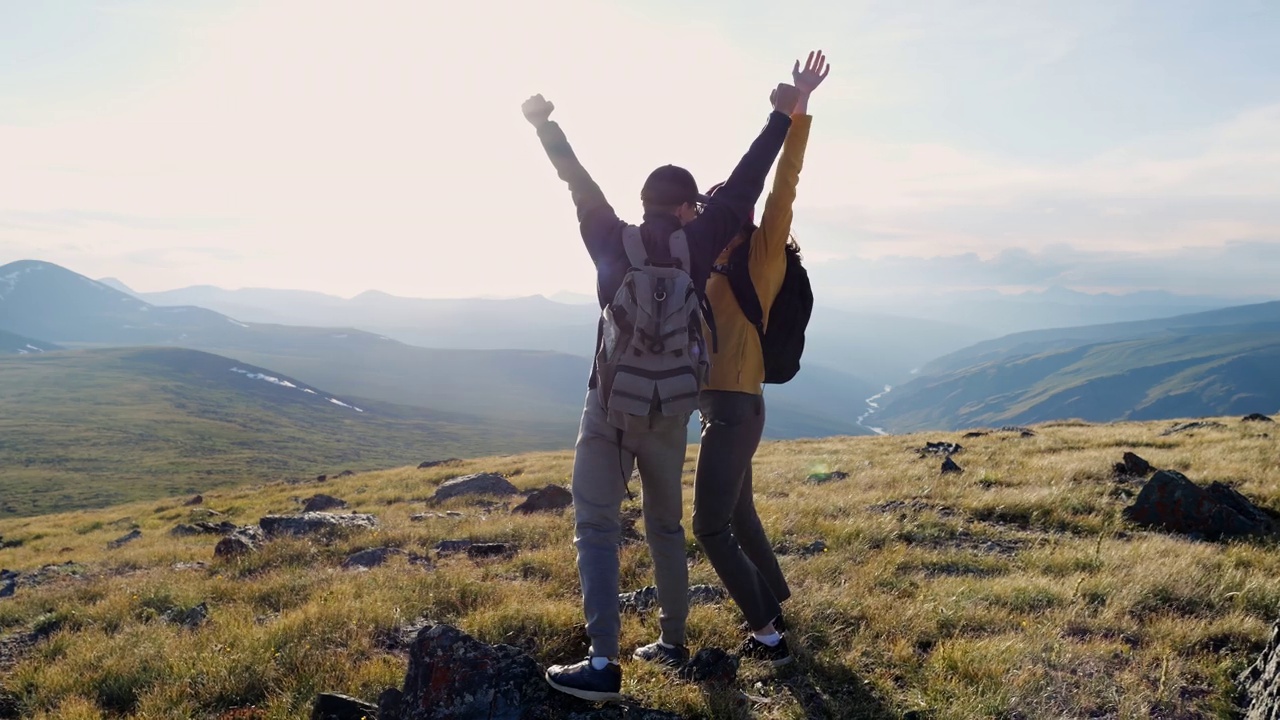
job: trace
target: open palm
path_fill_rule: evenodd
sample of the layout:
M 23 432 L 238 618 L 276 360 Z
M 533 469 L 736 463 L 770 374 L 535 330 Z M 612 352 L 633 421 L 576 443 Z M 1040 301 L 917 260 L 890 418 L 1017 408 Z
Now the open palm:
M 794 86 L 804 95 L 808 95 L 820 85 L 830 71 L 830 67 L 822 50 L 809 53 L 805 66 L 802 70 L 798 59 L 792 71 Z

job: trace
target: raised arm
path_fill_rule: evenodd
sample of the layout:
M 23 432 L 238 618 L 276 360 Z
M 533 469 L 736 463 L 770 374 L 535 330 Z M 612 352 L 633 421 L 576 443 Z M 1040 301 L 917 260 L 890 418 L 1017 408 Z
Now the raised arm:
M 724 183 L 710 200 L 701 215 L 691 223 L 690 235 L 706 245 L 698 250 L 699 257 L 709 257 L 707 268 L 740 230 L 750 216 L 755 204 L 763 190 L 765 179 L 785 139 L 791 124 L 791 117 L 800 95 L 794 86 L 784 83 L 778 85 L 771 95 L 773 110 L 765 127 Z
M 793 216 L 793 206 L 812 119 L 807 113 L 809 97 L 831 71 L 824 54 L 820 50 L 810 53 L 803 70 L 798 60 L 792 72 L 794 84 L 800 95 L 792 116 L 792 125 L 785 141 L 770 193 L 766 201 L 757 234 L 752 238 L 752 256 L 770 262 L 785 262 L 785 246 L 790 235 Z
M 549 120 L 555 106 L 540 95 L 535 95 L 524 102 L 521 109 L 525 117 L 535 128 L 539 138 L 560 179 L 568 185 L 577 213 L 582 237 L 592 258 L 596 258 L 599 251 L 622 223 L 613 209 L 606 200 L 602 191 L 579 161 L 570 146 L 564 133 L 556 122 Z

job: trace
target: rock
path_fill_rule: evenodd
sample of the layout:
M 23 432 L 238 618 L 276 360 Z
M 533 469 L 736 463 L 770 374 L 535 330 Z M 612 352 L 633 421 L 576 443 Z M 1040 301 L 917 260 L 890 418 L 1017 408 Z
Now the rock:
M 192 506 L 199 505 L 203 503 L 203 499 L 202 495 L 196 495 L 184 502 L 184 506 Z
M 1132 477 L 1145 478 L 1155 470 L 1149 462 L 1137 455 L 1131 452 L 1125 452 L 1123 456 L 1123 461 L 1114 465 L 1115 473 L 1118 478 Z
M 205 534 L 217 534 L 224 535 L 236 531 L 237 527 L 232 523 L 225 521 L 215 524 L 201 521 L 193 524 L 181 524 L 175 527 L 170 531 L 170 535 L 177 536 L 189 536 Z
M 965 433 L 962 437 L 962 439 L 971 439 L 975 438 L 984 437 L 990 434 L 988 431 L 970 431 Z
M 464 552 L 474 543 L 470 540 L 462 539 L 449 539 L 438 542 L 434 549 L 441 555 L 448 555 Z
M 11 597 L 15 595 L 17 586 L 17 576 L 0 580 L 0 598 Z
M 360 568 L 367 569 L 383 565 L 392 555 L 403 555 L 403 551 L 397 548 L 384 547 L 363 550 L 350 555 L 343 563 L 343 568 Z
M 688 593 L 688 601 L 690 606 L 705 605 L 715 604 L 724 601 L 728 596 L 727 591 L 720 587 L 707 585 L 694 585 L 689 588 Z
M 432 499 L 438 502 L 461 496 L 476 495 L 484 495 L 505 496 L 516 495 L 520 492 L 504 477 L 491 473 L 480 473 L 455 478 L 444 482 L 437 490 Z
M 1253 413 L 1243 417 L 1242 422 L 1255 422 L 1274 423 L 1275 421 L 1269 416 L 1258 413 Z
M 418 465 L 418 469 L 428 469 L 443 466 L 457 464 L 461 462 L 461 460 L 454 458 L 444 459 L 446 460 L 424 461 Z
M 736 681 L 739 668 L 739 658 L 731 655 L 718 648 L 702 648 L 679 670 L 679 677 L 687 681 L 702 683 L 715 683 L 729 685 Z
M 316 476 L 315 481 L 318 482 L 326 482 L 328 478 L 328 476 L 324 474 L 323 474 Z
M 963 468 L 956 463 L 954 461 L 949 455 L 943 462 L 941 468 L 941 474 L 957 474 L 963 472 Z
M 806 477 L 807 481 L 819 484 L 834 481 L 843 480 L 849 477 L 848 472 L 838 471 L 814 473 Z
M 215 547 L 214 552 L 215 557 L 222 558 L 232 558 L 242 556 L 253 552 L 257 550 L 257 545 L 253 542 L 245 537 L 238 534 L 234 534 L 223 538 L 219 541 Z
M 1159 434 L 1162 436 L 1168 436 L 1198 429 L 1209 429 L 1226 428 L 1224 424 L 1214 421 L 1196 421 L 1176 424 Z
M 173 570 L 181 571 L 188 570 L 203 570 L 208 567 L 206 563 L 199 561 L 195 561 L 191 562 L 178 562 L 171 566 Z
M 948 457 L 963 451 L 963 446 L 957 443 L 943 442 L 927 442 L 924 447 L 916 450 L 921 457 L 931 456 L 943 456 Z
M 7 719 L 12 718 L 16 719 L 22 717 L 22 705 L 20 697 L 0 687 L 0 718 Z
M 508 557 L 516 554 L 517 550 L 515 545 L 508 543 L 473 543 L 466 548 L 466 552 L 469 557 L 474 559 L 498 557 Z
M 629 508 L 622 511 L 620 518 L 621 528 L 619 545 L 621 546 L 640 543 L 644 542 L 644 538 L 637 529 L 637 522 L 642 516 L 642 511 L 638 508 Z
M 167 616 L 169 620 L 189 629 L 194 629 L 200 627 L 208 621 L 208 608 L 206 603 L 203 602 L 198 605 L 180 613 L 172 613 Z
M 259 525 L 268 538 L 290 535 L 303 536 L 338 530 L 372 529 L 377 527 L 377 520 L 373 515 L 354 513 L 341 515 L 321 512 L 306 512 L 295 516 L 267 516 L 260 519 Z
M 403 703 L 403 692 L 397 688 L 386 688 L 379 696 L 377 706 L 377 714 L 376 718 L 383 720 L 398 720 L 401 716 L 401 710 Z
M 314 720 L 376 720 L 379 707 L 349 696 L 335 693 L 322 693 L 315 698 L 310 718 Z
M 116 539 L 108 543 L 108 547 L 112 549 L 118 548 L 135 540 L 141 537 L 142 535 L 141 531 L 135 528 L 127 534 Z
M 1176 471 L 1163 470 L 1158 472 L 1144 485 L 1133 505 L 1124 509 L 1124 516 L 1132 522 L 1148 527 L 1210 539 L 1269 534 L 1276 530 L 1276 522 L 1272 517 L 1252 504 L 1249 500 L 1226 485 L 1214 483 L 1207 488 L 1201 488 Z
M 620 611 L 626 612 L 645 613 L 659 606 L 658 593 L 656 586 L 648 586 L 637 590 L 619 594 L 618 598 Z M 716 604 L 725 600 L 728 596 L 726 591 L 720 587 L 705 585 L 693 585 L 688 590 L 688 601 L 691 606 Z
M 317 494 L 306 500 L 303 509 L 304 512 L 322 512 L 338 508 L 344 508 L 348 505 L 345 501 L 326 494 Z
M 513 509 L 513 512 L 526 513 L 552 511 L 566 508 L 572 505 L 572 495 L 570 491 L 562 487 L 554 485 L 547 486 L 530 494 L 524 502 Z
M 256 537 L 260 537 L 261 533 L 260 529 L 255 526 L 247 526 L 240 528 L 228 521 L 223 521 L 216 524 L 202 521 L 194 523 L 194 526 L 202 532 L 206 534 L 218 534 L 223 535 L 235 532 L 247 532 Z
M 408 668 L 394 720 L 521 720 L 532 717 L 547 705 L 549 689 L 540 666 L 533 658 L 511 645 L 487 645 L 449 625 L 435 625 L 420 631 L 411 646 Z
M 658 605 L 658 595 L 656 586 L 649 586 L 633 591 L 619 594 L 619 611 L 642 613 L 649 611 Z
M 1238 681 L 1243 699 L 1242 708 L 1246 711 L 1245 720 L 1273 720 L 1280 717 L 1280 620 L 1273 625 L 1270 640 L 1254 664 L 1247 669 L 1239 676 Z
M 336 477 L 341 478 L 350 477 L 355 475 L 354 471 L 348 469 L 343 471 Z
M 1036 436 L 1034 432 L 1028 428 L 1020 426 L 1002 426 L 999 430 L 999 432 L 1014 433 L 1018 434 L 1024 437 Z
M 802 556 L 810 556 L 826 552 L 828 548 L 825 542 L 821 540 L 817 540 L 799 549 L 799 554 Z

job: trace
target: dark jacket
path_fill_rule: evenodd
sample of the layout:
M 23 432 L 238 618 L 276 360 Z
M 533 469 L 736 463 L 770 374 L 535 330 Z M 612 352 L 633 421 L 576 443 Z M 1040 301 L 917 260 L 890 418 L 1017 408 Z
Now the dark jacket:
M 770 114 L 767 124 L 725 182 L 698 217 L 684 226 L 691 254 L 690 274 L 699 292 L 703 292 L 715 260 L 747 221 L 764 187 L 765 179 L 785 140 L 791 121 L 789 116 L 775 111 Z M 560 178 L 568 184 L 577 212 L 582 238 L 597 270 L 597 296 L 602 309 L 612 300 L 630 267 L 622 242 L 622 231 L 626 225 L 607 202 L 602 191 L 578 160 L 558 124 L 550 120 L 537 128 L 538 135 Z M 669 213 L 646 213 L 640 226 L 645 239 L 658 238 L 664 240 L 680 227 L 679 220 Z M 589 386 L 596 386 L 594 366 Z M 601 334 L 598 326 L 597 353 Z

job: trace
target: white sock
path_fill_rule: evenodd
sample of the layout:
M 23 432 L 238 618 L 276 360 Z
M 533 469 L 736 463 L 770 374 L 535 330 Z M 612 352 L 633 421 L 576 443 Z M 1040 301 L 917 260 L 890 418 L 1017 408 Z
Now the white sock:
M 602 670 L 606 668 L 609 663 L 617 664 L 617 660 L 602 656 L 593 656 L 590 661 L 593 669 L 598 670 Z
M 775 631 L 775 632 L 768 634 L 753 633 L 753 636 L 760 642 L 770 647 L 775 647 L 781 642 L 781 635 Z
M 668 649 L 673 649 L 676 645 L 669 644 L 659 639 L 658 644 L 662 647 Z

